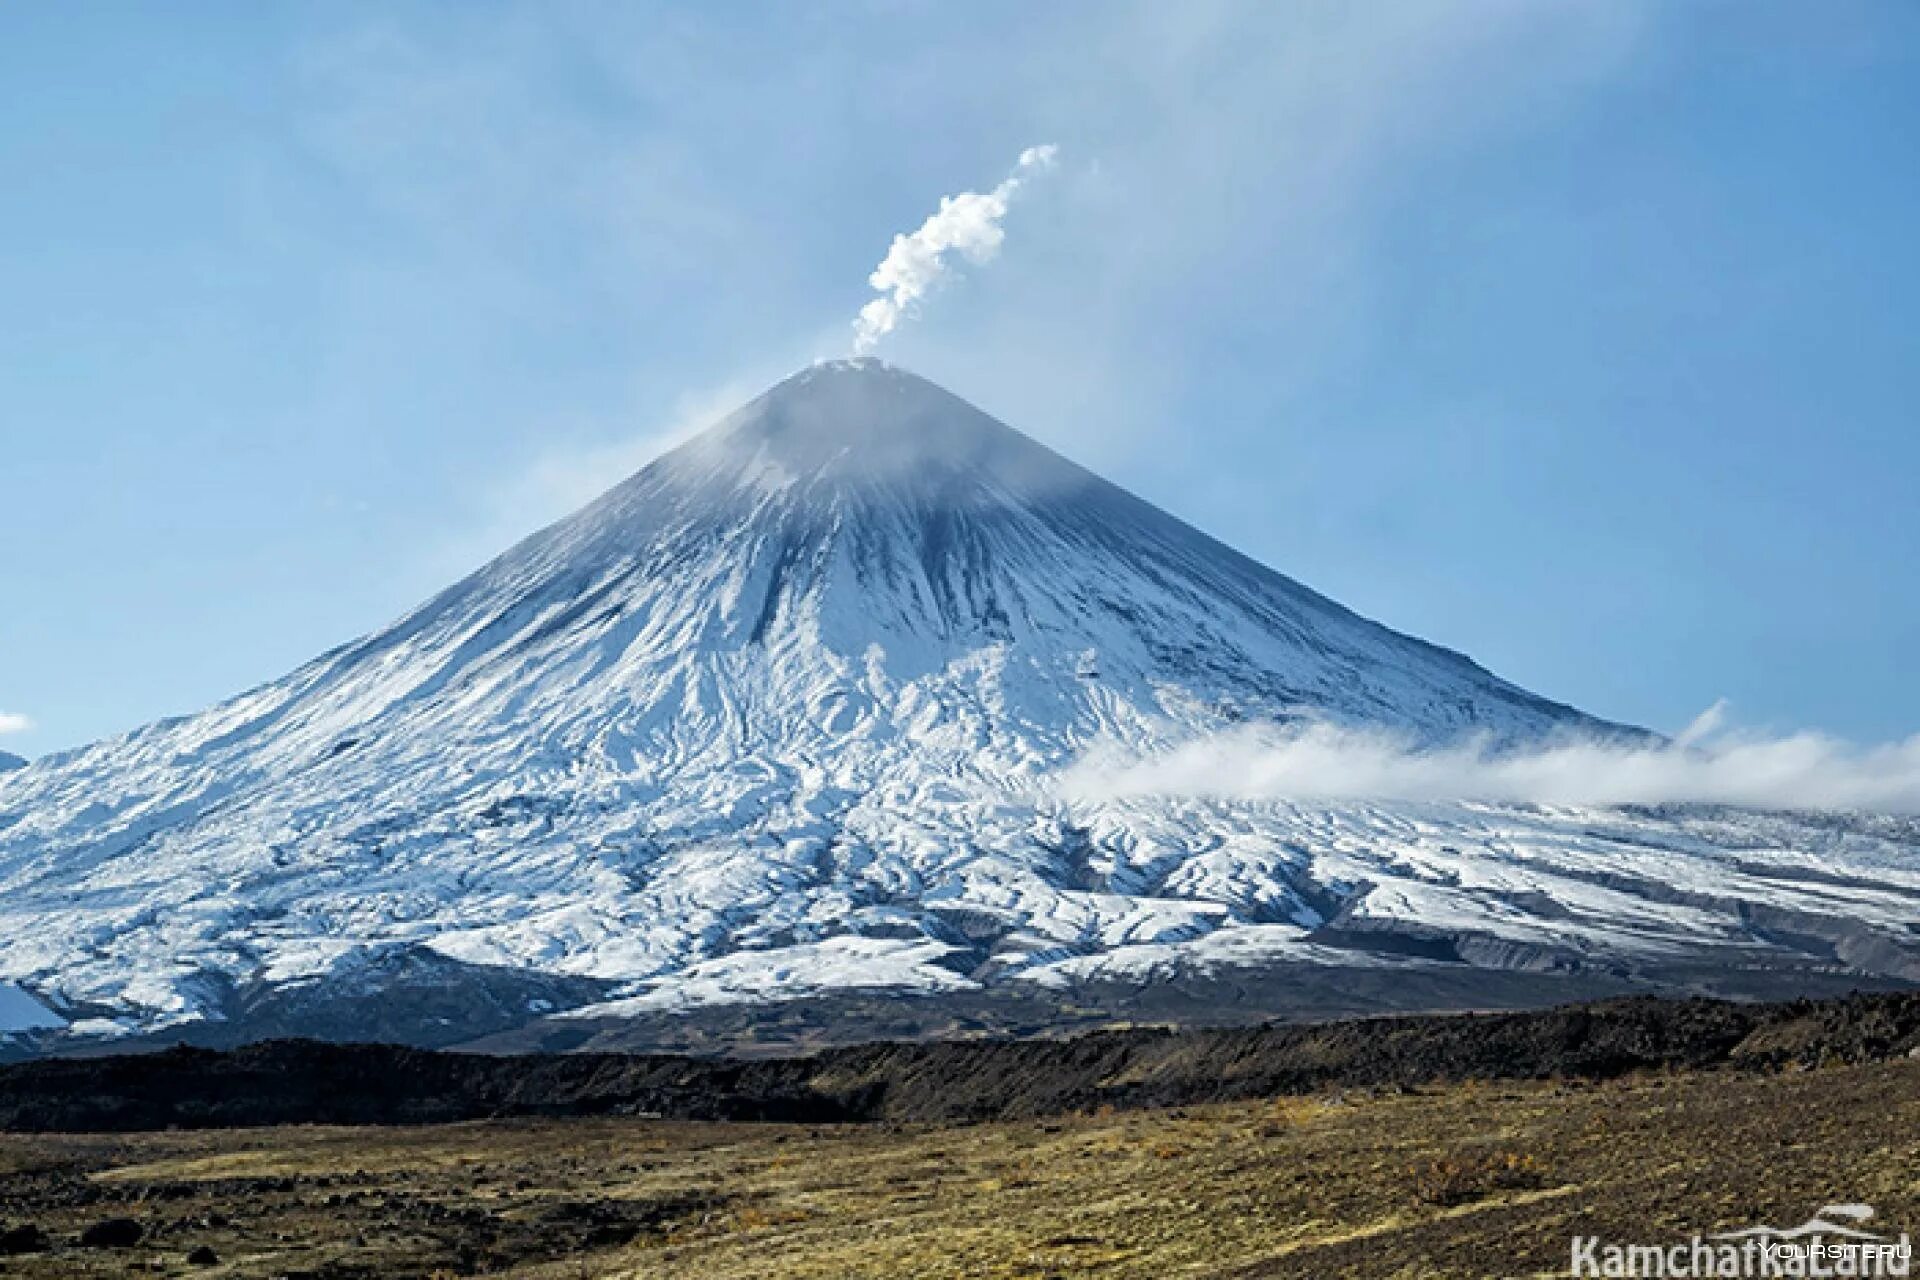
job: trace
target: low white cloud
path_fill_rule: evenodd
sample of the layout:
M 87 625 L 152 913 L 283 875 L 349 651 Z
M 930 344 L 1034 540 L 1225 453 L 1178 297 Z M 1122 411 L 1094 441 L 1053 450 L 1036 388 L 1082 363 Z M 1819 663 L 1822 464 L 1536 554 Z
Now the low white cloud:
M 1920 813 L 1920 735 L 1898 742 L 1864 747 L 1812 731 L 1776 736 L 1721 731 L 1725 709 L 1717 704 L 1672 742 L 1647 744 L 1589 739 L 1556 740 L 1525 750 L 1501 750 L 1485 738 L 1426 750 L 1397 735 L 1318 724 L 1293 729 L 1247 728 L 1187 742 L 1157 756 L 1141 757 L 1097 749 L 1060 776 L 1059 788 L 1067 798 L 1081 800 L 1163 795 L 1229 799 L 1479 801 L 1603 807 L 1628 804 L 1707 803 L 1769 809 L 1832 809 Z
M 23 733 L 35 728 L 35 722 L 25 714 L 0 710 L 0 735 Z
M 853 324 L 855 354 L 869 353 L 954 270 L 953 254 L 979 265 L 996 256 L 1006 236 L 1001 225 L 1012 199 L 1030 176 L 1053 166 L 1058 147 L 1046 143 L 1023 150 L 1012 173 L 989 192 L 967 191 L 940 199 L 939 209 L 910 234 L 896 234 L 885 258 L 869 277 L 869 284 L 880 294 L 861 309 Z

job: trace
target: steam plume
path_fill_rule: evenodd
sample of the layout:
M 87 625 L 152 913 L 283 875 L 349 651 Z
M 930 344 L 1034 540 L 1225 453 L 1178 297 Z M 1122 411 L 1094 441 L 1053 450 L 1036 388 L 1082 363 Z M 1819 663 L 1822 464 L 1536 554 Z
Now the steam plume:
M 896 235 L 886 256 L 868 279 L 879 295 L 863 307 L 853 324 L 855 354 L 867 354 L 908 315 L 954 268 L 950 255 L 956 253 L 978 265 L 994 258 L 1005 238 L 1001 224 L 1012 198 L 1032 175 L 1052 167 L 1058 148 L 1048 143 L 1023 150 L 1012 173 L 988 193 L 969 191 L 941 198 L 939 207 L 914 233 Z

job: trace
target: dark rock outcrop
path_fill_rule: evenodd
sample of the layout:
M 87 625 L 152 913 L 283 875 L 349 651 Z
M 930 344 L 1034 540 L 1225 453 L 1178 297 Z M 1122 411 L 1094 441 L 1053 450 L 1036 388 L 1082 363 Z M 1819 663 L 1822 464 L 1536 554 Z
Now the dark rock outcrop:
M 408 1124 L 509 1116 L 644 1114 L 687 1119 L 796 1122 L 957 1121 L 1036 1116 L 1096 1108 L 1170 1106 L 1296 1093 L 1330 1086 L 1392 1088 L 1471 1078 L 1608 1078 L 1643 1069 L 1759 1069 L 1904 1058 L 1920 1046 L 1920 991 L 1771 1004 L 1638 997 L 1528 1012 L 1401 1017 L 1207 1031 L 1118 1030 L 1065 1039 L 866 1044 L 800 1057 L 751 1060 L 595 1053 L 512 1057 L 296 1040 L 268 1042 L 225 1052 L 183 1047 L 146 1055 L 37 1061 L 0 1068 L 0 1130 L 103 1131 L 286 1124 Z

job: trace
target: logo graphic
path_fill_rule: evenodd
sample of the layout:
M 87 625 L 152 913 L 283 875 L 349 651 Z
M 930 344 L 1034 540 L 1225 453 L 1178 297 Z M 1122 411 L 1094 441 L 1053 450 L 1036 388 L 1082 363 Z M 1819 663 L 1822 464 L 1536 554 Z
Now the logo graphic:
M 1895 1240 L 1862 1226 L 1876 1216 L 1872 1206 L 1859 1203 L 1833 1203 L 1822 1206 L 1811 1218 L 1797 1226 L 1784 1228 L 1764 1225 L 1691 1237 L 1687 1242 L 1667 1245 L 1602 1243 L 1597 1236 L 1578 1236 L 1573 1239 L 1570 1275 L 1630 1279 L 1640 1277 L 1681 1278 L 1696 1280 L 1723 1277 L 1905 1277 L 1911 1275 L 1912 1249 L 1907 1233 Z
M 1862 1204 L 1830 1204 L 1823 1207 L 1807 1222 L 1791 1229 L 1780 1229 L 1765 1225 L 1711 1235 L 1709 1239 L 1734 1240 L 1752 1237 L 1785 1240 L 1796 1240 L 1811 1236 L 1836 1236 L 1859 1240 L 1883 1240 L 1883 1236 L 1863 1230 L 1842 1226 L 1825 1220 L 1829 1214 L 1862 1223 L 1874 1216 L 1873 1207 Z

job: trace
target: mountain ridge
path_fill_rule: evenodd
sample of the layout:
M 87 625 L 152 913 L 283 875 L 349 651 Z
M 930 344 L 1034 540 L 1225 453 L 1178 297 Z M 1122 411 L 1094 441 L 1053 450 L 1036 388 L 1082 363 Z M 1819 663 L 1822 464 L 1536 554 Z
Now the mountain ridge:
M 297 1007 L 323 1019 L 322 997 L 460 988 L 478 1034 L 584 1007 L 603 1017 L 878 989 L 927 994 L 1051 990 L 1163 973 L 1286 965 L 1369 977 L 1420 964 L 1605 975 L 1690 970 L 1706 955 L 1796 971 L 1920 976 L 1896 926 L 1920 889 L 1904 839 L 1865 829 L 1841 837 L 1788 818 L 1540 812 L 1523 806 L 1220 804 L 1194 797 L 1077 804 L 1050 792 L 1049 778 L 1097 745 L 1147 753 L 1240 724 L 1325 719 L 1439 743 L 1469 732 L 1520 745 L 1556 735 L 1638 735 L 1508 684 L 1463 656 L 1368 621 L 1105 481 L 922 379 L 872 360 L 807 368 L 385 627 L 199 715 L 160 722 L 0 777 L 0 971 L 92 1036 L 146 1032 Z M 1808 849 L 1862 866 L 1853 896 L 1807 887 Z M 1777 867 L 1740 871 L 1717 840 L 1749 844 L 1773 834 Z M 429 993 L 419 1017 L 449 1018 Z

